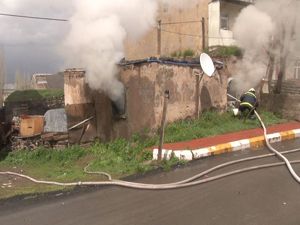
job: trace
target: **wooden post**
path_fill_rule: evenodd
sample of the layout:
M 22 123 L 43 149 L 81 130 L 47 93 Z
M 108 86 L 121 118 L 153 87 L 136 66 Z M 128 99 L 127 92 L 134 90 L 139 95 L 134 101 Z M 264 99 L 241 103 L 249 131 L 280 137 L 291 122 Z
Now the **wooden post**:
M 160 57 L 161 53 L 161 20 L 158 20 L 157 33 L 157 56 Z
M 205 25 L 205 19 L 203 16 L 201 21 L 202 27 L 202 51 L 204 52 L 206 48 L 206 41 L 205 38 L 206 40 Z
M 198 72 L 195 74 L 196 78 L 196 84 L 195 101 L 195 118 L 198 119 L 199 119 L 200 113 L 200 84 L 202 80 L 204 74 L 203 70 L 200 75 Z
M 199 112 L 200 96 L 200 74 L 196 74 L 196 91 L 195 96 L 196 94 L 195 99 L 195 118 L 198 119 L 199 119 Z
M 160 136 L 158 152 L 158 161 L 161 161 L 162 157 L 162 149 L 164 137 L 165 126 L 166 122 L 166 117 L 167 111 L 168 101 L 170 97 L 170 95 L 169 90 L 165 90 L 164 95 L 164 99 L 163 110 L 161 124 L 160 132 Z

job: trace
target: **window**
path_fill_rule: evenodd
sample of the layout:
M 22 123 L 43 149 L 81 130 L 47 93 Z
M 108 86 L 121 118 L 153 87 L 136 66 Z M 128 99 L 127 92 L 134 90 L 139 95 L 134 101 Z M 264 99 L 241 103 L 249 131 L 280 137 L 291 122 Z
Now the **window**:
M 228 15 L 221 15 L 220 22 L 220 28 L 225 30 L 229 30 L 229 19 Z

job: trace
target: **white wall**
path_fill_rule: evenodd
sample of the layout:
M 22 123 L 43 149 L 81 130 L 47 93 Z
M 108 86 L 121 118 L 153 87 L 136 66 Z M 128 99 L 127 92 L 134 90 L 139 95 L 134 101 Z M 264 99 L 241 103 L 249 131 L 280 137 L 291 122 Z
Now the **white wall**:
M 209 35 L 208 33 L 209 39 L 209 46 L 223 45 L 226 46 L 234 45 L 237 43 L 234 39 L 234 35 L 232 31 L 233 26 L 235 22 L 235 20 L 244 6 L 239 4 L 230 3 L 226 2 L 215 1 L 208 4 L 209 25 Z M 220 28 L 221 26 L 220 21 L 221 15 L 225 15 L 228 16 L 228 21 L 229 29 L 225 30 Z
M 216 1 L 208 4 L 208 45 L 211 46 L 220 45 L 220 33 L 219 35 L 220 27 L 220 1 Z

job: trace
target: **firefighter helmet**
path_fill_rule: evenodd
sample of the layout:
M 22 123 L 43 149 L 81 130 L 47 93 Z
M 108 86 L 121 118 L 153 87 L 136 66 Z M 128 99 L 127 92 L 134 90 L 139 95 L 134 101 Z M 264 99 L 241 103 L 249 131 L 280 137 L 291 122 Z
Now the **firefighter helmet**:
M 254 88 L 250 88 L 249 91 L 250 92 L 255 93 L 255 89 Z

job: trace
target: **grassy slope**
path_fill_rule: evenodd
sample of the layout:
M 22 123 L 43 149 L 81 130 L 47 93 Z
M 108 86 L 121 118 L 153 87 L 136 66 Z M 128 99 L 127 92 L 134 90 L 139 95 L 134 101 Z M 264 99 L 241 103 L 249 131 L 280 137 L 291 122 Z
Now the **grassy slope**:
M 64 91 L 63 90 L 49 89 L 47 90 L 31 90 L 15 91 L 7 97 L 6 102 L 10 102 L 29 101 L 42 100 L 54 97 L 59 97 L 64 95 Z
M 109 173 L 115 178 L 137 173 L 144 172 L 152 169 L 151 165 L 144 163 L 152 158 L 152 153 L 145 149 L 158 144 L 158 136 L 150 137 L 143 141 L 137 134 L 129 141 L 121 139 L 107 144 L 96 143 L 89 147 L 84 149 L 78 146 L 74 146 L 64 150 L 40 149 L 33 151 L 22 151 L 10 153 L 4 157 L 0 157 L 0 171 L 10 170 L 17 171 L 23 170 L 23 173 L 38 178 L 59 181 L 73 181 L 96 180 L 103 179 L 100 177 L 88 175 L 83 172 L 83 168 L 91 162 L 90 170 L 104 171 Z M 208 112 L 203 114 L 199 120 L 182 121 L 171 124 L 166 128 L 165 139 L 166 143 L 188 140 L 247 129 L 259 127 L 258 121 L 247 121 L 246 123 L 233 117 L 228 113 L 220 115 L 214 112 Z M 14 188 L 0 190 L 0 198 L 11 196 L 16 194 L 48 191 L 60 189 L 56 187 L 36 185 L 23 181 Z M 284 121 L 270 113 L 262 112 L 261 115 L 267 125 L 283 122 Z M 171 162 L 164 162 L 165 169 L 177 160 Z

